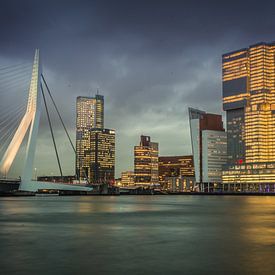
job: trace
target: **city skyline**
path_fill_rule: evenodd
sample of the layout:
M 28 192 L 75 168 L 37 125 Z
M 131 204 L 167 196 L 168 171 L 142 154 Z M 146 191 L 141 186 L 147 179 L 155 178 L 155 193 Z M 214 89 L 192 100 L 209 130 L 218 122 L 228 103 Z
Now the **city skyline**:
M 178 2 L 168 7 L 163 1 L 156 5 L 144 2 L 134 3 L 132 8 L 124 1 L 109 5 L 113 7 L 108 9 L 108 15 L 105 11 L 106 6 L 97 2 L 91 4 L 85 1 L 76 7 L 71 1 L 64 7 L 60 4 L 46 5 L 47 20 L 42 13 L 37 18 L 38 5 L 33 1 L 26 1 L 23 8 L 18 0 L 18 6 L 1 2 L 1 10 L 6 12 L 1 18 L 1 30 L 2 42 L 0 48 L 2 64 L 10 64 L 32 60 L 33 51 L 38 45 L 41 49 L 44 71 L 69 128 L 71 136 L 75 136 L 74 121 L 74 103 L 77 95 L 95 95 L 97 88 L 106 97 L 106 126 L 116 129 L 117 141 L 116 177 L 121 171 L 133 169 L 133 158 L 132 149 L 141 134 L 149 135 L 160 143 L 160 155 L 187 155 L 191 153 L 187 107 L 191 106 L 215 113 L 221 113 L 221 54 L 261 41 L 272 41 L 274 22 L 261 19 L 271 13 L 272 1 L 268 7 L 260 7 L 265 10 L 259 15 L 252 10 L 244 16 L 241 11 L 244 4 L 239 4 L 240 10 L 224 9 L 223 4 L 198 5 Z M 40 149 L 37 153 L 36 165 L 39 175 L 48 174 L 52 171 L 57 174 L 57 170 L 50 165 L 54 157 L 47 127 L 42 117 L 42 126 L 40 130 L 38 144 Z M 73 153 L 65 145 L 62 149 L 63 158 L 67 160 L 63 172 L 70 175 L 74 170 Z M 127 26 L 128 19 L 121 15 L 120 10 L 134 16 Z M 238 23 L 230 22 L 222 22 L 222 17 L 228 18 L 231 14 Z M 247 19 L 256 14 L 260 20 L 247 24 Z M 186 12 L 194 15 L 189 23 L 182 15 Z M 212 8 L 211 16 L 216 24 L 210 22 L 207 13 Z M 57 141 L 60 145 L 64 137 L 60 136 Z M 155 24 L 150 20 L 154 11 Z M 96 12 L 97 16 L 89 16 L 90 11 L 92 15 Z M 200 30 L 203 22 L 204 30 Z M 25 21 L 24 27 L 20 22 Z
M 275 37 L 275 1 L 163 0 L 0 0 L 0 7 L 0 212 L 1 273 L 9 275 L 88 274 L 103 275 L 138 274 L 275 274 L 274 258 L 275 252 Z

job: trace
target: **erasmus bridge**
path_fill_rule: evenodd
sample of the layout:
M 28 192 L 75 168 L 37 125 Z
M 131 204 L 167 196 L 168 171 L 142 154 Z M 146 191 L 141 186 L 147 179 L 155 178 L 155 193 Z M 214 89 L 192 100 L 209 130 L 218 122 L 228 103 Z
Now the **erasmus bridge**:
M 38 132 L 42 107 L 42 101 L 44 101 L 45 107 L 50 128 L 58 164 L 61 176 L 62 176 L 62 171 L 52 127 L 43 87 L 48 93 L 51 99 L 63 126 L 72 147 L 75 153 L 75 149 L 69 136 L 64 123 L 51 94 L 48 86 L 42 73 L 42 68 L 39 53 L 39 49 L 36 49 L 29 86 L 27 104 L 25 103 L 15 112 L 9 113 L 9 109 L 12 109 L 12 106 L 6 106 L 7 110 L 1 107 L 2 113 L 0 111 L 0 124 L 1 128 L 0 137 L 0 150 L 3 146 L 4 150 L 0 164 L 0 173 L 2 182 L 7 181 L 7 176 L 12 166 L 25 138 L 27 138 L 27 144 L 24 154 L 24 158 L 22 170 L 20 177 L 19 190 L 23 191 L 36 192 L 40 190 L 57 190 L 80 191 L 92 191 L 91 187 L 84 185 L 63 183 L 45 182 L 34 180 L 32 176 L 33 172 L 33 168 Z M 1 93 L 1 91 L 9 93 L 8 89 L 11 85 L 15 85 L 13 90 L 16 92 L 14 102 L 18 101 L 22 92 L 15 84 L 20 76 L 20 66 L 13 68 L 11 66 L 0 68 L 0 74 L 2 73 L 3 78 L 10 77 L 10 82 L 6 81 L 0 88 L 1 103 L 5 97 Z M 9 131 L 10 127 L 9 123 L 15 122 L 14 119 L 19 117 L 20 121 L 15 127 L 14 131 Z M 4 145 L 8 143 L 6 147 Z

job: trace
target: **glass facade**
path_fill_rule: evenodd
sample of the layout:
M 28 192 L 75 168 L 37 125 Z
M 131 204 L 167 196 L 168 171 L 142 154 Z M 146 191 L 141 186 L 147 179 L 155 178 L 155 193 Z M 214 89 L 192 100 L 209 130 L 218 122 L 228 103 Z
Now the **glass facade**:
M 197 182 L 201 182 L 201 144 L 200 139 L 201 141 L 201 136 L 200 121 L 205 113 L 204 111 L 199 110 L 191 108 L 188 109 L 189 113 L 189 119 L 190 129 L 191 141 L 193 158 L 195 175 L 195 181 Z
M 77 97 L 76 106 L 76 172 L 77 178 L 83 179 L 87 179 L 92 180 L 93 176 L 91 173 L 91 157 L 91 151 L 95 149 L 90 146 L 94 146 L 93 141 L 91 144 L 91 129 L 104 129 L 104 96 L 96 94 L 95 97 L 85 97 L 81 96 Z
M 236 163 L 244 160 L 245 156 L 244 139 L 244 108 L 246 104 L 248 97 L 248 54 L 246 49 L 240 49 L 242 50 L 222 55 L 222 62 L 223 84 L 223 108 L 226 112 L 226 116 L 228 137 L 227 142 L 228 162 L 232 163 Z
M 227 144 L 227 148 L 228 162 L 233 163 L 239 162 L 244 159 L 245 154 L 244 139 L 244 109 L 242 108 L 236 108 L 238 109 L 234 109 L 228 110 L 226 111 L 227 125 L 227 137 L 228 135 Z
M 227 158 L 226 139 L 226 134 L 223 127 L 222 116 L 215 114 L 210 114 L 200 110 L 189 108 L 189 117 L 191 137 L 192 150 L 194 162 L 195 179 L 197 183 L 203 183 L 208 182 L 212 183 L 221 182 L 222 165 L 225 164 Z
M 275 129 L 275 43 L 260 43 L 232 53 L 223 55 L 223 97 L 224 109 L 227 113 L 228 139 L 228 148 L 229 156 L 228 163 L 223 172 L 223 183 L 230 183 L 275 182 L 275 174 L 273 169 L 266 168 L 275 162 L 275 137 L 274 133 Z
M 227 137 L 226 132 L 222 131 L 204 130 L 202 132 L 202 182 L 207 183 L 220 183 L 222 178 L 222 165 L 226 164 L 227 160 Z
M 90 180 L 94 183 L 101 183 L 105 182 L 112 183 L 114 182 L 115 172 L 115 131 L 108 129 L 95 129 L 90 129 L 90 168 L 88 172 Z

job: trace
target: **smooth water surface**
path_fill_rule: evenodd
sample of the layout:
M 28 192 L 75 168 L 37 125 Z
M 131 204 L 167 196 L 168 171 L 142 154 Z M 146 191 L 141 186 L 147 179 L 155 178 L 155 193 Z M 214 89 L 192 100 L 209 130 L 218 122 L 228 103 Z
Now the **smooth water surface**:
M 79 196 L 75 197 L 36 197 L 0 198 L 0 274 L 188 274 L 275 274 L 275 197 L 186 196 L 132 196 L 98 197 Z

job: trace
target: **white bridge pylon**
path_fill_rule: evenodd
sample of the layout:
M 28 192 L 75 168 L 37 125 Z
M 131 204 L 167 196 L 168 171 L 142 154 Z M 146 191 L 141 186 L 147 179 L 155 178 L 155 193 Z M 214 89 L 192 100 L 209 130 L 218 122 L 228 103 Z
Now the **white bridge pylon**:
M 32 171 L 31 167 L 26 167 L 30 162 L 33 163 L 34 151 L 36 144 L 36 138 L 31 137 L 36 137 L 40 118 L 41 104 L 41 94 L 39 82 L 39 76 L 41 73 L 41 69 L 39 65 L 39 50 L 37 49 L 35 53 L 31 82 L 29 90 L 28 102 L 26 111 L 20 123 L 18 128 L 15 133 L 4 155 L 0 165 L 0 172 L 3 174 L 7 174 L 9 171 L 11 166 L 26 135 L 28 130 L 31 125 L 31 129 L 28 141 L 26 156 L 28 156 L 25 161 L 25 167 L 23 167 L 23 173 L 22 178 L 28 179 L 32 179 Z
M 93 189 L 82 185 L 76 185 L 60 183 L 42 182 L 32 180 L 33 165 L 35 153 L 40 117 L 42 106 L 42 101 L 41 78 L 42 72 L 39 53 L 39 49 L 36 49 L 35 54 L 29 91 L 28 100 L 26 111 L 10 143 L 0 163 L 0 173 L 6 175 L 9 171 L 12 165 L 22 143 L 29 130 L 28 140 L 26 150 L 26 155 L 23 167 L 20 186 L 19 189 L 25 191 L 30 191 L 34 192 L 40 189 L 50 189 L 67 190 L 90 191 Z

